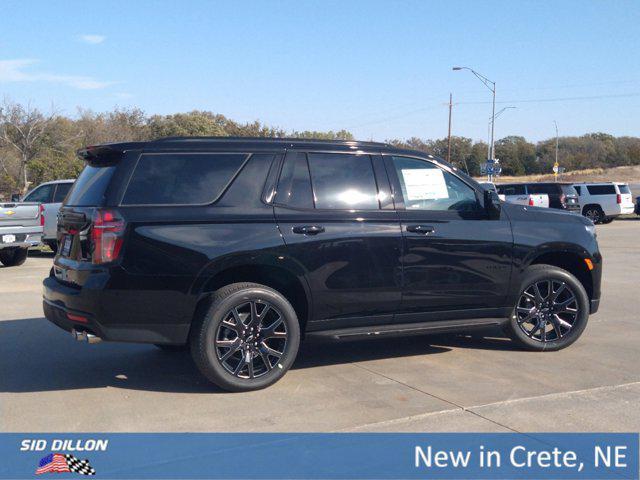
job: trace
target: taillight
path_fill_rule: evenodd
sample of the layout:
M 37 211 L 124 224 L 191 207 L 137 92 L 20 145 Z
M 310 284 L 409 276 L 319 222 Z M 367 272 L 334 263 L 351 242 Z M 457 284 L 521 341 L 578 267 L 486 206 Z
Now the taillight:
M 533 198 L 530 197 L 529 200 L 528 205 L 530 206 L 534 206 L 534 203 Z
M 617 204 L 621 204 L 622 202 L 621 194 L 617 194 Z
M 566 196 L 565 194 L 561 194 L 559 198 L 560 202 L 564 204 L 565 202 L 566 204 Z
M 44 206 L 45 205 L 41 204 L 39 206 L 40 225 L 44 227 L 45 223 L 44 210 Z
M 125 223 L 115 210 L 104 210 L 96 209 L 93 215 L 92 222 L 93 224 L 91 234 L 93 249 L 92 260 L 94 264 L 101 264 L 115 261 L 118 257 L 122 247 Z

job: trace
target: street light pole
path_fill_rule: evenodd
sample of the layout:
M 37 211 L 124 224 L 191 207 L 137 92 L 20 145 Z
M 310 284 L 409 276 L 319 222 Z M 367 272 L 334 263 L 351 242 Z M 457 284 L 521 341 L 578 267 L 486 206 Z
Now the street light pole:
M 483 75 L 468 67 L 460 67 L 456 66 L 451 69 L 455 71 L 463 70 L 467 70 L 474 74 L 492 93 L 492 120 L 496 119 L 495 118 L 495 110 L 496 88 L 496 83 Z M 494 122 L 492 122 L 491 129 L 490 152 L 490 159 L 494 159 L 495 155 L 494 140 Z
M 447 158 L 447 162 L 450 163 L 451 161 L 451 136 L 452 114 L 452 95 L 450 92 L 449 108 L 448 129 L 448 139 Z

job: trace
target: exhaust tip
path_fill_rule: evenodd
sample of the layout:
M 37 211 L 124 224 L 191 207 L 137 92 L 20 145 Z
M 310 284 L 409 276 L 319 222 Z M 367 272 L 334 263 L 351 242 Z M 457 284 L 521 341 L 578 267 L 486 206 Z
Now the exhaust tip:
M 101 338 L 94 335 L 85 331 L 78 331 L 74 329 L 70 332 L 76 341 L 89 343 L 90 344 L 94 344 L 99 343 L 103 340 Z

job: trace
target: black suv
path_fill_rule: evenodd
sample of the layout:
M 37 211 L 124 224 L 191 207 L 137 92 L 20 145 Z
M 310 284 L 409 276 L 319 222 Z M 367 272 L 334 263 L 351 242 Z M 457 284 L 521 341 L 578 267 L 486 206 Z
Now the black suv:
M 436 332 L 500 324 L 519 345 L 536 350 L 558 350 L 574 342 L 583 332 L 590 314 L 597 310 L 600 296 L 601 259 L 592 222 L 582 216 L 504 203 L 467 176 L 434 156 L 370 142 L 227 138 L 171 138 L 142 143 L 124 143 L 90 147 L 78 152 L 87 164 L 61 208 L 58 225 L 59 250 L 49 277 L 44 280 L 44 311 L 49 320 L 81 339 L 154 343 L 163 348 L 189 347 L 196 364 L 205 376 L 224 389 L 236 391 L 264 388 L 281 378 L 294 362 L 302 336 L 345 338 Z
M 581 209 L 579 203 L 578 193 L 572 184 L 564 183 L 525 183 L 503 184 L 497 185 L 497 189 L 499 194 L 505 193 L 506 189 L 513 189 L 516 195 L 539 194 L 547 194 L 549 198 L 549 207 L 557 209 L 566 210 L 573 213 L 581 213 Z

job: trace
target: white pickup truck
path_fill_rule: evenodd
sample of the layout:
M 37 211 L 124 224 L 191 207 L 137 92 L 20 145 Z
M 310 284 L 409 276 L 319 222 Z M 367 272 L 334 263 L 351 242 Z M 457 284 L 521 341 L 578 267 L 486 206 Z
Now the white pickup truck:
M 496 185 L 497 190 L 500 195 L 504 195 L 504 199 L 506 202 L 530 206 L 549 208 L 549 198 L 548 194 L 538 194 L 528 193 L 525 184 L 510 184 L 508 185 Z
M 15 266 L 23 264 L 27 257 L 28 248 L 39 244 L 42 238 L 43 228 L 42 206 L 37 203 L 0 203 L 0 262 L 5 266 Z

